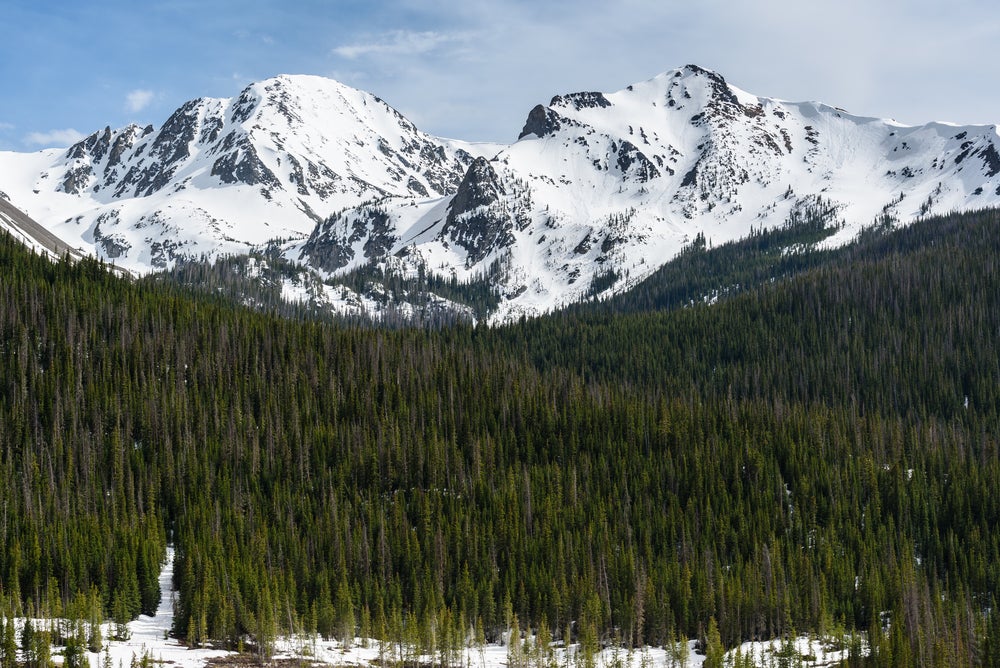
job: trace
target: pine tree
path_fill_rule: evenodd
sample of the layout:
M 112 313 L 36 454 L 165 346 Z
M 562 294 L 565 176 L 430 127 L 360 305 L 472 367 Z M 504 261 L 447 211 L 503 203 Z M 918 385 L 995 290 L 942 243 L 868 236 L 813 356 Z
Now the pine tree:
M 28 668 L 49 668 L 52 666 L 51 653 L 51 637 L 48 630 L 36 629 L 32 635 L 32 648 L 31 653 L 33 664 Z
M 721 638 L 718 626 L 713 615 L 710 619 L 706 638 L 705 651 L 706 659 L 704 663 L 705 668 L 723 668 L 723 664 L 725 651 Z
M 88 616 L 87 614 L 89 632 L 88 635 L 88 650 L 93 653 L 99 653 L 103 647 L 103 640 L 101 626 L 103 612 L 99 593 L 96 587 L 90 589 L 91 591 L 87 602 Z
M 32 621 L 30 615 L 24 622 L 21 632 L 21 652 L 27 666 L 34 666 L 36 662 L 34 654 L 35 645 L 34 636 L 34 630 Z
M 265 662 L 269 661 L 273 654 L 275 642 L 277 638 L 277 623 L 272 595 L 269 585 L 265 584 L 262 593 L 260 611 L 257 617 L 257 623 L 253 633 L 256 644 L 256 652 L 260 661 Z
M 485 668 L 485 650 L 486 642 L 485 631 L 482 617 L 477 617 L 476 622 L 474 636 L 475 647 L 477 648 L 480 656 L 481 667 Z
M 17 664 L 17 653 L 16 630 L 13 615 L 7 613 L 6 622 L 3 626 L 3 634 L 2 643 L 0 643 L 0 659 L 2 668 L 16 668 Z
M 533 668 L 554 668 L 554 655 L 552 645 L 552 636 L 546 616 L 543 614 L 539 621 L 535 639 L 535 649 L 534 654 L 535 660 Z
M 82 621 L 78 620 L 74 623 L 74 629 L 66 639 L 66 643 L 64 653 L 64 668 L 89 668 L 89 662 L 86 655 L 87 646 L 86 639 Z
M 40 600 L 51 618 L 96 619 L 77 599 L 96 596 L 120 626 L 158 601 L 154 591 L 170 525 L 176 546 L 177 630 L 187 641 L 238 644 L 268 621 L 274 633 L 294 633 L 308 612 L 308 627 L 341 636 L 345 599 L 355 618 L 381 606 L 388 612 L 386 642 L 414 641 L 406 660 L 429 648 L 450 655 L 453 629 L 481 618 L 484 637 L 496 642 L 516 610 L 522 630 L 539 627 L 543 615 L 557 624 L 567 647 L 624 633 L 626 641 L 668 645 L 713 613 L 724 643 L 842 624 L 852 646 L 850 662 L 861 663 L 859 633 L 870 624 L 873 653 L 864 663 L 969 664 L 996 657 L 996 616 L 982 593 L 1000 590 L 1000 546 L 993 538 L 999 519 L 1000 458 L 993 435 L 1000 433 L 1000 272 L 1000 213 L 992 210 L 869 235 L 841 253 L 784 251 L 823 238 L 817 227 L 761 233 L 736 248 L 702 248 L 622 300 L 495 328 L 375 330 L 277 318 L 150 280 L 120 282 L 94 263 L 47 263 L 0 237 L 0 339 L 6 374 L 0 387 L 0 507 L 7 509 L 0 537 L 0 575 L 12 614 Z M 710 307 L 697 303 L 718 281 L 735 287 Z M 77 628 L 67 621 L 55 632 L 69 639 Z
M 352 645 L 355 637 L 355 622 L 353 598 L 346 577 L 342 570 L 342 576 L 337 590 L 336 601 L 334 606 L 336 637 L 343 643 L 344 647 L 349 649 Z
M 525 657 L 524 645 L 522 644 L 521 632 L 517 615 L 512 613 L 510 620 L 509 632 L 507 642 L 507 664 L 509 668 L 526 668 L 527 664 Z
M 667 655 L 671 668 L 687 668 L 690 653 L 690 649 L 688 639 L 683 636 L 680 631 L 676 631 L 676 635 L 671 634 L 671 637 L 667 644 Z
M 987 613 L 985 623 L 985 635 L 982 645 L 982 665 L 986 668 L 1000 668 L 1000 614 L 998 614 L 996 599 L 991 597 L 989 613 Z
M 370 640 L 373 636 L 371 613 L 368 604 L 364 604 L 361 609 L 360 628 L 359 634 L 361 641 L 361 647 L 367 649 L 370 644 Z
M 337 633 L 337 613 L 328 584 L 324 578 L 320 590 L 318 599 L 317 622 L 317 627 L 320 634 L 323 638 L 328 639 L 334 638 Z
M 598 624 L 600 623 L 601 611 L 601 602 L 599 597 L 592 592 L 587 599 L 581 615 L 578 638 L 579 642 L 577 661 L 579 668 L 594 668 L 599 650 Z

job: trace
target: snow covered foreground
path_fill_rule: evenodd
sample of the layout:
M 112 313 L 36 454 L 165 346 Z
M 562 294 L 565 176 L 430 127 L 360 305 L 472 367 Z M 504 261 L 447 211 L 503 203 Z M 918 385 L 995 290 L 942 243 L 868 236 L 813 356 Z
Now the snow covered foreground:
M 127 641 L 106 640 L 102 653 L 85 653 L 92 668 L 129 668 L 146 657 L 155 665 L 169 665 L 187 668 L 201 668 L 211 659 L 233 656 L 234 652 L 209 649 L 190 649 L 168 636 L 173 623 L 173 612 L 176 593 L 173 589 L 172 576 L 174 549 L 169 547 L 160 577 L 161 600 L 154 617 L 142 616 L 128 624 L 131 637 Z M 378 642 L 373 640 L 365 643 L 358 639 L 348 648 L 336 641 L 323 640 L 314 636 L 299 636 L 279 639 L 275 647 L 275 659 L 299 659 L 306 665 L 368 666 L 379 664 Z M 788 651 L 781 641 L 745 643 L 740 648 L 741 655 L 753 657 L 755 665 L 767 667 L 777 665 L 836 666 L 846 658 L 846 652 L 828 649 L 819 640 L 802 637 L 793 642 L 797 657 L 782 656 L 782 650 Z M 648 647 L 641 650 L 606 649 L 596 658 L 596 668 L 670 668 L 681 665 L 666 649 Z M 508 664 L 508 647 L 494 644 L 483 647 L 467 647 L 461 654 L 462 668 L 506 668 Z M 576 666 L 574 645 L 567 649 L 556 647 L 554 656 L 557 666 Z M 694 640 L 688 642 L 688 656 L 683 666 L 694 668 L 705 663 L 705 657 L 694 652 Z M 62 648 L 56 647 L 52 651 L 55 664 L 63 663 Z M 104 638 L 112 637 L 113 625 L 107 622 L 102 628 Z M 737 650 L 733 649 L 726 656 L 727 665 L 731 665 Z M 421 657 L 421 663 L 434 664 L 434 657 Z M 33 620 L 36 628 L 44 626 L 46 620 Z M 391 656 L 395 654 L 396 648 L 394 644 L 386 653 Z M 18 631 L 22 628 L 24 620 L 17 620 Z

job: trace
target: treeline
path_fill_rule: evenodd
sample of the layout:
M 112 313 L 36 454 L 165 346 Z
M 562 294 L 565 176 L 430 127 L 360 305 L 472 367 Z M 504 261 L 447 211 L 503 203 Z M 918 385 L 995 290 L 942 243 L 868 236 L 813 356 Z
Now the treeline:
M 223 301 L 292 320 L 316 320 L 344 327 L 368 326 L 393 329 L 415 326 L 441 328 L 485 318 L 498 307 L 500 299 L 499 291 L 491 286 L 506 269 L 506 262 L 498 259 L 481 275 L 463 283 L 452 277 L 447 279 L 427 271 L 420 264 L 415 275 L 367 264 L 340 276 L 323 281 L 319 277 L 282 257 L 279 247 L 269 246 L 263 251 L 248 255 L 181 261 L 173 268 L 141 278 L 140 283 L 155 285 L 172 284 L 188 291 L 194 299 Z M 325 291 L 346 288 L 362 299 L 372 301 L 375 311 L 369 311 L 359 304 L 359 312 L 347 315 L 337 312 L 327 299 Z M 301 287 L 304 298 L 301 302 L 289 301 L 283 294 L 283 281 Z
M 267 644 L 280 632 L 315 632 L 347 639 L 357 634 L 435 648 L 478 636 L 495 641 L 514 623 L 582 643 L 665 644 L 682 636 L 705 637 L 712 618 L 724 645 L 806 631 L 862 630 L 871 633 L 874 665 L 993 665 L 998 650 L 993 597 L 1000 583 L 998 415 L 1000 379 L 1000 215 L 984 212 L 924 222 L 859 244 L 846 263 L 825 264 L 709 306 L 620 315 L 572 312 L 501 328 L 384 331 L 282 319 L 161 285 L 137 285 L 112 277 L 96 262 L 48 264 L 6 238 L 0 241 L 0 540 L 0 584 L 9 607 L 43 613 L 94 589 L 106 614 L 133 615 L 158 601 L 156 575 L 168 538 L 177 546 L 175 580 L 180 593 L 175 632 L 190 643 Z
M 700 232 L 677 257 L 663 265 L 640 283 L 628 290 L 598 301 L 587 300 L 564 309 L 566 313 L 604 314 L 645 313 L 656 310 L 668 310 L 730 297 L 772 281 L 788 278 L 809 269 L 841 259 L 848 249 L 818 249 L 817 244 L 838 231 L 837 210 L 831 203 L 817 197 L 793 208 L 784 225 L 772 229 L 752 228 L 748 237 L 716 246 Z M 616 281 L 619 275 L 612 273 L 596 275 L 589 291 L 590 295 L 597 295 Z

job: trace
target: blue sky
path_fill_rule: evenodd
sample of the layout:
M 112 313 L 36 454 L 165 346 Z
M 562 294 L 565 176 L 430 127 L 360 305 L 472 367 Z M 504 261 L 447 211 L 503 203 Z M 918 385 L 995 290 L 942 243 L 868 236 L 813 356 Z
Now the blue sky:
M 106 125 L 118 127 L 130 122 L 160 124 L 184 101 L 201 96 L 235 96 L 247 83 L 286 72 L 324 75 L 379 95 L 429 133 L 470 140 L 513 141 L 531 107 L 558 93 L 586 90 L 612 91 L 690 62 L 720 71 L 730 82 L 753 93 L 791 100 L 821 100 L 859 114 L 894 118 L 909 124 L 941 119 L 961 123 L 1000 123 L 1000 61 L 991 53 L 1000 42 L 1000 5 L 991 0 L 878 0 L 684 0 L 465 0 L 461 2 L 398 0 L 143 0 L 3 1 L 0 50 L 0 150 L 35 150 L 48 146 L 63 146 Z

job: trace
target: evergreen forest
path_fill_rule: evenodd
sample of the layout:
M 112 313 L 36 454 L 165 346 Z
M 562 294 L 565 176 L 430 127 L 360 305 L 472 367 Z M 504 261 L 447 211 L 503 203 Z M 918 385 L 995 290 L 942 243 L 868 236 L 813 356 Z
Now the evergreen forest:
M 174 581 L 179 594 L 174 633 L 191 645 L 267 648 L 280 634 L 310 632 L 347 640 L 359 636 L 409 644 L 433 652 L 479 637 L 488 641 L 530 633 L 587 647 L 663 645 L 683 636 L 730 648 L 745 640 L 864 631 L 870 651 L 851 654 L 853 666 L 998 666 L 1000 653 L 1000 494 L 1000 212 L 991 210 L 924 219 L 905 228 L 872 230 L 841 250 L 785 253 L 789 234 L 822 239 L 822 224 L 781 230 L 715 249 L 699 243 L 629 294 L 497 328 L 465 324 L 389 329 L 250 309 L 173 282 L 123 280 L 94 260 L 48 262 L 3 236 L 0 251 L 0 615 L 101 615 L 123 622 L 157 607 L 158 575 L 168 544 L 176 550 Z

